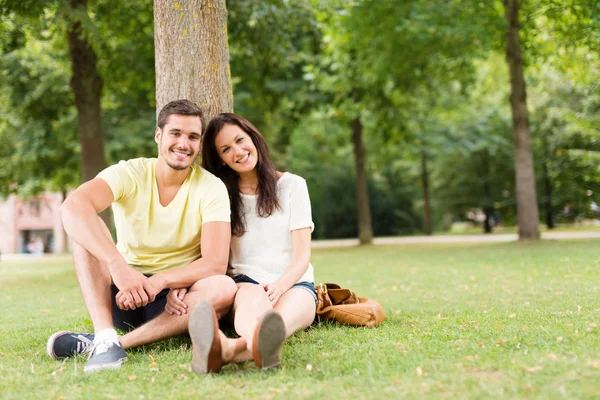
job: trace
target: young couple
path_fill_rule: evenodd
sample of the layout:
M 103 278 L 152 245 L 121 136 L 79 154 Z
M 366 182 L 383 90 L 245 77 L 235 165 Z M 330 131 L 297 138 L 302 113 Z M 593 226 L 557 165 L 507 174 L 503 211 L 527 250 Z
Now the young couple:
M 89 352 L 84 371 L 119 368 L 128 356 L 124 350 L 189 332 L 193 344 L 192 369 L 198 373 L 218 372 L 225 363 L 253 360 L 261 369 L 279 366 L 281 343 L 297 330 L 308 327 L 314 320 L 316 299 L 313 271 L 310 261 L 310 243 L 313 226 L 307 186 L 303 179 L 290 173 L 281 173 L 274 168 L 264 138 L 250 122 L 234 114 L 221 114 L 212 119 L 206 129 L 202 111 L 187 99 L 168 103 L 160 112 L 155 137 L 159 152 L 156 159 L 133 159 L 108 167 L 94 179 L 83 184 L 67 198 L 61 208 L 64 228 L 72 239 L 75 270 L 86 306 L 92 319 L 95 333 L 56 332 L 47 341 L 47 352 L 56 360 Z M 117 236 L 116 246 L 98 214 L 112 204 Z M 219 319 L 227 314 L 240 338 L 228 338 L 219 329 Z M 202 150 L 202 168 L 194 163 Z M 128 332 L 119 337 L 115 328 Z

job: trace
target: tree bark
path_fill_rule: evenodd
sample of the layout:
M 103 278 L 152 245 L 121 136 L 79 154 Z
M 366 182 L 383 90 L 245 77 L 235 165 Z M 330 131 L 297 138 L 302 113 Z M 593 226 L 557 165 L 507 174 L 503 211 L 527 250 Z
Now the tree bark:
M 72 70 L 70 85 L 74 95 L 75 103 L 78 113 L 78 133 L 81 151 L 82 182 L 85 182 L 92 179 L 107 166 L 104 155 L 104 141 L 101 117 L 101 93 L 103 82 L 97 70 L 97 58 L 93 49 L 84 36 L 80 20 L 75 20 L 68 32 L 68 39 Z M 88 0 L 71 0 L 70 6 L 74 10 L 80 8 L 85 10 Z M 109 228 L 113 225 L 110 209 L 99 214 Z
M 358 117 L 352 121 L 352 136 L 354 153 L 356 176 L 356 198 L 358 218 L 358 229 L 359 241 L 361 245 L 372 243 L 373 235 L 367 183 L 367 178 L 365 168 L 365 151 L 362 139 L 362 123 Z
M 163 0 L 154 0 L 156 95 L 157 114 L 166 103 L 180 99 L 187 99 L 197 104 L 205 113 L 207 121 L 215 115 L 222 112 L 233 112 L 233 97 L 229 65 L 229 52 L 227 38 L 227 12 L 225 0 L 189 0 L 176 2 Z
M 483 210 L 485 217 L 483 228 L 483 233 L 488 234 L 492 233 L 493 229 L 493 225 L 491 222 L 494 212 L 494 208 L 492 196 L 491 184 L 490 183 L 492 175 L 490 162 L 489 155 L 485 150 L 481 155 L 481 177 L 483 180 L 483 197 L 484 199 Z
M 422 147 L 421 152 L 421 177 L 423 193 L 424 202 L 423 221 L 423 228 L 424 234 L 429 236 L 432 235 L 431 218 L 431 210 L 429 177 L 429 173 L 427 163 L 427 154 L 424 147 Z
M 506 43 L 506 55 L 510 73 L 511 91 L 510 100 L 513 118 L 513 136 L 515 151 L 515 171 L 518 217 L 519 240 L 536 240 L 540 238 L 539 227 L 539 216 L 533 164 L 533 155 L 529 128 L 528 113 L 526 101 L 526 89 L 520 45 L 518 13 L 519 7 L 518 0 L 504 0 L 505 16 L 507 22 Z
M 545 197 L 544 202 L 546 214 L 546 224 L 548 229 L 554 229 L 554 222 L 552 206 L 552 186 L 548 170 L 548 164 L 547 160 L 544 160 L 543 165 L 543 176 L 545 193 Z

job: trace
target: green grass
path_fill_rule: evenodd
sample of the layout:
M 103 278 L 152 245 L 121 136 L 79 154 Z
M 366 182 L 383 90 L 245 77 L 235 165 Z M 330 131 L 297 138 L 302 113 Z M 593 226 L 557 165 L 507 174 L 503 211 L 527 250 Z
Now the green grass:
M 45 354 L 46 338 L 56 330 L 91 328 L 69 260 L 63 259 L 39 262 L 0 262 L 0 399 L 45 398 L 53 399 L 106 398 L 112 399 L 221 398 L 233 399 L 318 398 L 338 399 L 355 398 L 598 398 L 600 394 L 600 242 L 588 241 L 546 241 L 530 244 L 417 245 L 314 250 L 313 259 L 318 281 L 332 281 L 352 288 L 361 295 L 379 300 L 385 308 L 389 319 L 378 329 L 344 327 L 325 323 L 298 333 L 287 341 L 283 349 L 283 368 L 274 372 L 261 372 L 250 363 L 239 366 L 226 366 L 220 375 L 198 376 L 189 371 L 190 349 L 189 339 L 176 338 L 130 352 L 129 359 L 121 370 L 83 375 L 84 357 L 56 363 Z

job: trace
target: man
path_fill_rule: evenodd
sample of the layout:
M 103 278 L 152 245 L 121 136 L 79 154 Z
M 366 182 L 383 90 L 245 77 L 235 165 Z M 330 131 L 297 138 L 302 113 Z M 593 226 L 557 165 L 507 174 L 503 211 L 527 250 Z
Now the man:
M 169 103 L 160 111 L 155 136 L 159 156 L 154 159 L 139 158 L 121 162 L 105 169 L 95 178 L 83 184 L 66 199 L 60 210 L 65 229 L 73 241 L 73 254 L 75 269 L 84 300 L 93 322 L 95 334 L 81 334 L 64 331 L 55 333 L 48 339 L 47 353 L 56 360 L 86 352 L 90 353 L 84 372 L 120 367 L 126 359 L 126 349 L 153 342 L 187 332 L 190 312 L 177 313 L 165 311 L 166 296 L 179 296 L 191 310 L 200 303 L 199 321 L 189 325 L 201 330 L 195 334 L 205 342 L 194 345 L 196 372 L 208 372 L 219 368 L 223 360 L 229 361 L 236 348 L 243 349 L 246 345 L 238 340 L 213 337 L 214 320 L 228 311 L 237 290 L 235 283 L 225 275 L 229 253 L 230 238 L 230 211 L 227 190 L 220 180 L 194 163 L 200 151 L 201 136 L 204 124 L 202 111 L 189 100 L 177 100 Z M 97 214 L 112 205 L 117 235 L 117 245 L 113 242 L 109 231 Z M 129 332 L 118 338 L 115 327 Z

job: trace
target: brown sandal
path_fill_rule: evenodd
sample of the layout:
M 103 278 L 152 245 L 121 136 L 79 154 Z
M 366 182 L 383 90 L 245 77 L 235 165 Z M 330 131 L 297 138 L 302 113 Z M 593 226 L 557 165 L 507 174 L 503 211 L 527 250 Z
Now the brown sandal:
M 252 352 L 254 361 L 258 368 L 269 369 L 277 368 L 280 364 L 280 349 L 286 337 L 286 332 L 285 325 L 282 318 L 279 313 L 272 310 L 266 313 L 256 327 L 253 338 Z
M 219 372 L 223 364 L 221 353 L 221 346 L 218 321 L 216 314 L 212 306 L 207 301 L 201 301 L 194 309 L 191 315 L 188 326 L 189 332 L 193 347 L 192 352 L 193 356 L 191 365 L 194 372 L 203 374 Z

